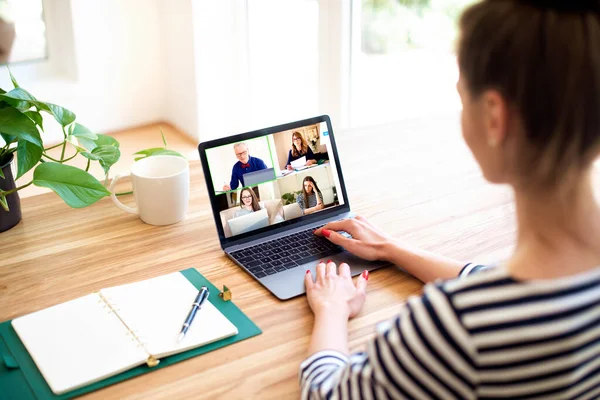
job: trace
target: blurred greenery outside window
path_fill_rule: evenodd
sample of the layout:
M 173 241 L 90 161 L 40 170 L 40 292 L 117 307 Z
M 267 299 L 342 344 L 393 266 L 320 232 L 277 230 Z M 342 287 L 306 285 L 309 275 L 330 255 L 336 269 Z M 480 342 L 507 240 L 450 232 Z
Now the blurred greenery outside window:
M 361 51 L 366 54 L 387 54 L 403 52 L 418 49 L 440 50 L 453 53 L 458 32 L 457 24 L 460 14 L 465 7 L 476 2 L 478 0 L 362 0 L 362 14 Z

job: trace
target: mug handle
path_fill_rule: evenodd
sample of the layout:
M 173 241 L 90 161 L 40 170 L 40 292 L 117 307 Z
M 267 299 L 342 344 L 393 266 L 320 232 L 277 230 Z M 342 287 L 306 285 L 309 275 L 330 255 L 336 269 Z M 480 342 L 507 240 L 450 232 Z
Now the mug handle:
M 127 175 L 116 175 L 113 179 L 109 188 L 109 190 L 111 193 L 111 198 L 112 200 L 118 208 L 129 213 L 135 214 L 139 214 L 139 209 L 136 207 L 130 207 L 123 204 L 118 200 L 116 196 L 116 192 L 114 188 L 118 180 L 122 178 L 130 176 L 130 174 L 125 174 Z

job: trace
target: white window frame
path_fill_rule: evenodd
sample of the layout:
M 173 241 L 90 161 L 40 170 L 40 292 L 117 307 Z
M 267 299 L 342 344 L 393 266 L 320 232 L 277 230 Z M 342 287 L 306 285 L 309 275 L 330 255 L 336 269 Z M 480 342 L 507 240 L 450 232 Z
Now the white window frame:
M 351 95 L 351 60 L 353 48 L 356 42 L 354 37 L 353 26 L 356 22 L 355 8 L 360 6 L 360 0 L 319 0 L 319 109 L 321 113 L 330 115 L 335 126 L 340 127 L 349 127 L 351 123 L 350 107 Z

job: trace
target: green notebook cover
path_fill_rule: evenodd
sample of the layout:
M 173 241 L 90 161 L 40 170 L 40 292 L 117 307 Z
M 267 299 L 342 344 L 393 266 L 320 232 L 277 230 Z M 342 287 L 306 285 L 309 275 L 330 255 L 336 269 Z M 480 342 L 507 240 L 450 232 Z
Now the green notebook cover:
M 227 302 L 222 300 L 218 295 L 220 291 L 195 269 L 188 269 L 180 272 L 196 287 L 207 286 L 210 290 L 209 299 L 214 306 L 237 327 L 239 334 L 188 351 L 160 359 L 159 365 L 151 368 L 146 365 L 139 366 L 117 375 L 61 395 L 55 395 L 49 387 L 11 325 L 11 321 L 0 322 L 0 400 L 17 399 L 21 400 L 36 399 L 66 399 L 82 395 L 145 373 L 161 369 L 173 364 L 211 351 L 262 333 L 260 329 L 231 301 Z

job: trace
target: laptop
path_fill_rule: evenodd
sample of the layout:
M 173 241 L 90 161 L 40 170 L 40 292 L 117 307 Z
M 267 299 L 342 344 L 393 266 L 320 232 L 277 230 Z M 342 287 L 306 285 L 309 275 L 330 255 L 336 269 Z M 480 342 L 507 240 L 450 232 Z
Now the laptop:
M 353 277 L 365 270 L 372 270 L 388 264 L 381 261 L 370 262 L 360 259 L 322 237 L 314 236 L 313 231 L 329 222 L 353 217 L 351 211 L 330 119 L 327 115 L 312 118 L 200 143 L 198 147 L 213 214 L 221 246 L 226 255 L 278 298 L 283 301 L 305 293 L 304 279 L 307 270 L 311 270 L 315 276 L 316 265 L 321 261 L 331 260 L 338 264 L 348 263 Z M 220 182 L 230 182 L 232 167 L 237 161 L 233 146 L 242 142 L 247 144 L 250 156 L 261 159 L 272 171 L 271 180 L 251 183 L 262 207 L 259 211 L 248 210 L 249 224 L 224 226 L 221 214 L 232 215 L 241 208 L 240 201 L 242 188 L 235 189 L 236 197 L 221 191 Z M 292 141 L 290 136 L 296 131 L 303 133 L 314 130 L 318 132 L 321 144 L 326 150 L 318 154 L 318 164 L 311 168 L 284 174 Z M 305 189 L 304 181 L 314 182 L 317 190 Z M 243 179 L 248 186 L 248 182 L 245 174 Z M 268 221 L 265 227 L 265 212 Z M 322 200 L 317 205 L 317 197 Z
M 267 227 L 269 224 L 269 220 L 267 210 L 263 208 L 261 210 L 242 216 L 229 220 L 228 224 L 233 235 L 238 235 L 247 232 L 256 230 L 260 228 Z
M 274 168 L 268 168 L 263 170 L 255 171 L 243 174 L 244 186 L 252 186 L 275 179 L 275 175 Z

